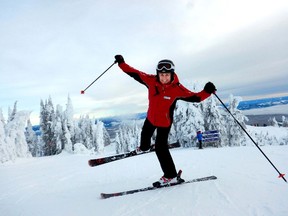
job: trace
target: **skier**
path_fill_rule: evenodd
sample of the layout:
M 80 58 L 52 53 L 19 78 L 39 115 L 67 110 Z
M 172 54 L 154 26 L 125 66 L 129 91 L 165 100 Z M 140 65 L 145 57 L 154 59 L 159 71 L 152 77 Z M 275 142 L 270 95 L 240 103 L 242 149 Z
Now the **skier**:
M 156 69 L 156 75 L 148 74 L 140 71 L 126 64 L 122 55 L 115 55 L 115 61 L 122 70 L 124 72 L 148 88 L 148 95 L 149 105 L 146 118 L 141 132 L 141 137 L 140 146 L 138 147 L 139 151 L 149 151 L 151 143 L 151 138 L 155 130 L 157 130 L 155 145 L 155 151 L 164 174 L 159 181 L 153 183 L 153 186 L 157 185 L 161 185 L 161 186 L 172 183 L 180 183 L 185 181 L 178 176 L 177 177 L 177 172 L 168 147 L 168 136 L 173 119 L 173 113 L 177 100 L 183 100 L 189 102 L 201 102 L 207 98 L 216 91 L 214 84 L 210 82 L 207 83 L 202 91 L 197 93 L 192 92 L 179 83 L 178 77 L 175 72 L 175 68 L 174 64 L 171 60 L 165 59 L 158 62 Z
M 202 133 L 199 129 L 199 131 L 197 131 L 197 138 L 199 142 L 199 149 L 202 149 Z

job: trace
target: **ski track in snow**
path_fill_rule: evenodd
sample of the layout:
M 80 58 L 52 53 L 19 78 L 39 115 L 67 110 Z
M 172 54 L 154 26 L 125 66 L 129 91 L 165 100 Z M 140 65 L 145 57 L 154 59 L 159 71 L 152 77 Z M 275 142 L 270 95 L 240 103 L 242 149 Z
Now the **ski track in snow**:
M 62 154 L 52 157 L 21 159 L 0 165 L 0 209 L 1 215 L 10 216 L 16 216 L 20 215 L 27 216 L 35 215 L 40 216 L 66 216 L 90 216 L 98 215 L 121 216 L 145 216 L 149 215 L 182 216 L 221 216 L 225 215 L 242 216 L 288 216 L 287 198 L 288 194 L 288 185 L 282 179 L 278 179 L 275 171 L 255 147 L 226 147 L 224 148 L 209 148 L 202 150 L 190 148 L 183 148 L 171 150 L 177 168 L 183 170 L 182 177 L 187 180 L 212 175 L 216 175 L 219 179 L 209 181 L 180 185 L 173 187 L 106 199 L 100 199 L 100 192 L 115 192 L 139 188 L 148 186 L 162 175 L 155 153 L 148 154 L 126 159 L 92 168 L 88 166 L 87 160 L 95 156 Z M 288 174 L 288 146 L 263 146 L 263 150 L 281 171 Z

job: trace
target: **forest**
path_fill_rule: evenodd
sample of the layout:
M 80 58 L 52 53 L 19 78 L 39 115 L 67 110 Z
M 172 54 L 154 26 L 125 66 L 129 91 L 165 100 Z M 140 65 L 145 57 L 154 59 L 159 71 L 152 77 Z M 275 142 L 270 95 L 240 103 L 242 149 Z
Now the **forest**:
M 115 153 L 127 152 L 135 149 L 139 144 L 142 125 L 144 120 L 124 120 L 117 124 L 113 137 L 108 132 L 104 124 L 101 120 L 89 117 L 89 115 L 84 115 L 77 119 L 73 118 L 74 112 L 71 98 L 68 96 L 65 109 L 60 105 L 54 106 L 51 96 L 46 101 L 40 100 L 40 133 L 35 133 L 33 126 L 29 118 L 30 112 L 17 110 L 17 102 L 15 102 L 13 109 L 8 109 L 8 116 L 7 120 L 4 119 L 2 110 L 0 108 L 0 160 L 2 163 L 7 161 L 14 160 L 18 157 L 38 157 L 56 155 L 64 151 L 71 153 L 80 153 L 95 154 L 103 152 L 104 148 L 112 143 L 115 144 Z M 231 116 L 217 101 L 215 97 L 211 97 L 200 103 L 189 103 L 182 101 L 178 101 L 174 113 L 174 119 L 169 136 L 169 143 L 179 142 L 182 147 L 197 147 L 196 131 L 219 130 L 220 136 L 219 147 L 228 146 L 237 146 L 246 145 L 247 138 Z M 228 104 L 228 109 L 245 129 L 249 119 L 237 108 L 242 99 L 231 95 Z M 264 145 L 276 144 L 281 145 L 287 143 L 288 137 L 280 139 L 274 135 L 267 134 L 254 134 L 256 141 Z M 281 126 L 287 127 L 288 123 L 288 119 L 282 118 Z M 279 123 L 273 118 L 270 122 L 272 126 L 279 127 Z M 153 135 L 151 143 L 154 143 L 155 137 Z

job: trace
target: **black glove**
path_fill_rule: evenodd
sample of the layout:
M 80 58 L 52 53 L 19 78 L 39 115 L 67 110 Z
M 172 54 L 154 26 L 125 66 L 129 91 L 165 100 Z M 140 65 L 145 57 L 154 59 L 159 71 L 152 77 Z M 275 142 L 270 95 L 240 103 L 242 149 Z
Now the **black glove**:
M 217 90 L 215 86 L 212 82 L 210 82 L 206 83 L 206 85 L 204 87 L 204 91 L 210 94 L 215 93 L 216 89 Z
M 120 64 L 125 62 L 123 56 L 121 55 L 116 55 L 115 58 L 115 63 L 116 63 Z

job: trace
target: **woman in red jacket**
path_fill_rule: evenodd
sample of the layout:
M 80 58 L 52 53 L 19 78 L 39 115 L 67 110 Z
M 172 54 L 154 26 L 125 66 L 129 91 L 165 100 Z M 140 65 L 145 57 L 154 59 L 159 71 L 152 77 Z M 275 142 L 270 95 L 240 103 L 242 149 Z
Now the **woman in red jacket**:
M 143 126 L 141 134 L 141 141 L 139 149 L 142 151 L 148 151 L 151 147 L 151 137 L 157 128 L 157 132 L 155 146 L 155 151 L 164 174 L 159 181 L 153 183 L 154 186 L 158 185 L 162 185 L 179 182 L 183 182 L 184 180 L 177 176 L 177 172 L 168 147 L 168 137 L 173 119 L 173 113 L 177 100 L 182 100 L 190 102 L 200 102 L 204 100 L 217 90 L 212 82 L 207 83 L 202 91 L 197 93 L 192 92 L 181 85 L 175 72 L 175 67 L 172 61 L 166 59 L 159 62 L 156 69 L 157 74 L 153 75 L 142 72 L 132 67 L 125 63 L 124 58 L 120 55 L 115 55 L 115 61 L 123 71 L 148 88 L 148 93 L 149 105 L 146 119 Z

